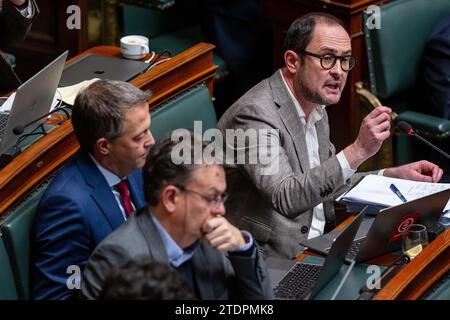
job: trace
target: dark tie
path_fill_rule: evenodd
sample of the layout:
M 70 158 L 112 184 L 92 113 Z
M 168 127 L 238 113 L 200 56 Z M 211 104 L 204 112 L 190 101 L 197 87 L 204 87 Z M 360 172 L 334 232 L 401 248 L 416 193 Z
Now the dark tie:
M 130 216 L 133 211 L 133 208 L 131 202 L 129 188 L 127 183 L 126 180 L 121 180 L 119 183 L 114 186 L 116 190 L 120 193 L 121 202 L 125 212 L 127 218 Z

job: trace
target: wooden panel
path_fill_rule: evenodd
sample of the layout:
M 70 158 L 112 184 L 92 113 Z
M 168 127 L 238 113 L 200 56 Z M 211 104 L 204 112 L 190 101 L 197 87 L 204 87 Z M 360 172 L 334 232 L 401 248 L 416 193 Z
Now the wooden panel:
M 376 296 L 375 300 L 397 299 L 402 300 L 413 300 L 418 299 L 441 277 L 450 269 L 450 229 L 447 230 L 441 234 L 432 242 L 417 256 L 400 271 Z
M 36 142 L 0 171 L 0 216 L 6 212 L 9 208 L 25 196 L 30 190 L 53 174 L 76 152 L 79 147 L 70 121 L 67 121 Z M 150 90 L 155 94 L 149 102 L 151 108 L 172 97 L 202 82 L 206 84 L 212 93 L 213 78 L 218 67 L 212 64 L 212 55 L 213 45 L 200 43 L 191 48 L 130 81 L 130 82 L 144 90 Z M 102 46 L 90 49 L 86 52 L 113 56 L 120 55 L 120 49 L 116 47 Z M 77 57 L 68 61 L 74 61 Z
M 86 9 L 86 0 L 61 0 L 57 1 L 51 0 L 41 0 L 37 1 L 40 13 L 33 25 L 30 32 L 24 41 L 13 45 L 7 50 L 16 56 L 17 60 L 16 72 L 22 81 L 25 81 L 44 67 L 65 50 L 69 50 L 69 55 L 74 56 L 78 54 L 85 38 L 86 26 L 86 19 L 85 15 Z M 69 5 L 78 5 L 81 10 L 81 30 L 69 30 L 66 25 L 66 21 L 69 16 L 66 12 Z

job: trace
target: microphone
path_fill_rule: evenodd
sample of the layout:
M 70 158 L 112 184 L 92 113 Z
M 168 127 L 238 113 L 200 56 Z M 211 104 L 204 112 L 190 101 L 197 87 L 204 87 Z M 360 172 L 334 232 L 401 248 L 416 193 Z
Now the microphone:
M 397 125 L 397 127 L 401 132 L 406 134 L 409 136 L 414 136 L 424 143 L 426 144 L 439 153 L 444 156 L 449 160 L 450 160 L 450 155 L 445 152 L 424 138 L 417 134 L 409 123 L 405 121 L 400 121 Z
M 55 108 L 50 112 L 43 115 L 33 120 L 25 125 L 18 125 L 13 128 L 12 132 L 16 135 L 20 135 L 26 130 L 24 129 L 44 118 L 49 116 L 54 113 L 58 111 L 63 111 L 68 115 L 67 111 L 62 108 Z

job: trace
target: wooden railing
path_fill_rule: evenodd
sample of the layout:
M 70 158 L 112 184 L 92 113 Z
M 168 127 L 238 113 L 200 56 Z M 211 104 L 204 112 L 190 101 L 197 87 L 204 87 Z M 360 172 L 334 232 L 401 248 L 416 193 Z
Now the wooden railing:
M 68 120 L 34 143 L 0 171 L 0 216 L 36 186 L 58 171 L 61 166 L 77 151 L 79 146 L 70 120 Z M 163 102 L 202 82 L 209 88 L 212 97 L 213 91 L 213 78 L 218 67 L 213 64 L 212 55 L 213 45 L 205 43 L 199 43 L 169 60 L 156 66 L 145 73 L 136 77 L 129 82 L 144 90 L 151 90 L 152 98 L 149 102 L 150 109 L 154 108 Z M 101 46 L 90 49 L 68 61 L 70 63 L 88 53 L 120 57 L 120 48 L 107 46 Z

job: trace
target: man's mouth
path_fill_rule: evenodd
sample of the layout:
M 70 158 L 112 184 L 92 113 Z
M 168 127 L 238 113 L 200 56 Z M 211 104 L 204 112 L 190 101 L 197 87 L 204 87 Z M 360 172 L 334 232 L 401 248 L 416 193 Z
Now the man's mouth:
M 340 83 L 338 82 L 330 82 L 325 84 L 325 87 L 330 89 L 333 90 L 339 90 L 340 88 Z

